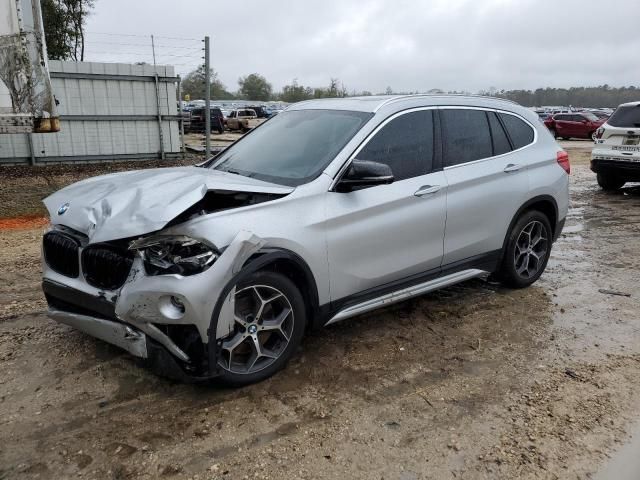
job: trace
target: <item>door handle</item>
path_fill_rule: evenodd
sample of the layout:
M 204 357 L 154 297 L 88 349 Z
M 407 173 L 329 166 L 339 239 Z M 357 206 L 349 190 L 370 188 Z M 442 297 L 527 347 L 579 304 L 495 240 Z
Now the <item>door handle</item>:
M 515 164 L 508 164 L 504 169 L 503 171 L 506 173 L 516 172 L 520 170 L 521 169 L 521 165 Z
M 433 185 L 427 185 L 420 187 L 414 194 L 415 196 L 420 197 L 431 194 L 437 193 L 441 188 L 441 186 L 437 185 L 431 186 Z

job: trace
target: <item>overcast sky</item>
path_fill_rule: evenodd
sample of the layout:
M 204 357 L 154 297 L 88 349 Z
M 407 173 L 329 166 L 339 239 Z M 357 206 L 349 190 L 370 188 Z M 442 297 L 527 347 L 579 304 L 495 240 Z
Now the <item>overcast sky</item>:
M 237 77 L 255 72 L 263 74 L 277 91 L 294 79 L 306 86 L 325 86 L 331 77 L 338 77 L 348 90 L 382 92 L 390 85 L 394 91 L 425 91 L 432 89 L 476 91 L 493 87 L 500 89 L 609 85 L 640 85 L 640 0 L 238 0 L 95 0 L 96 7 L 87 24 L 87 61 L 152 62 L 149 35 L 156 35 L 158 63 L 174 64 L 179 73 L 184 74 L 199 65 L 201 43 L 196 40 L 208 34 L 212 40 L 212 66 L 230 91 L 237 90 Z

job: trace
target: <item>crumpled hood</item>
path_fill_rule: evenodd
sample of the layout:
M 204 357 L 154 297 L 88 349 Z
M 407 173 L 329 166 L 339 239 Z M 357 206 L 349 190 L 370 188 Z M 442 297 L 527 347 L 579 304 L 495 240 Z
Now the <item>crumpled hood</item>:
M 209 169 L 189 166 L 190 167 L 160 168 L 116 173 L 90 178 L 65 187 L 44 199 L 52 223 L 64 225 L 86 234 L 93 243 L 136 236 L 159 230 L 185 210 L 203 198 L 208 190 L 221 190 L 281 194 L 291 193 L 295 188 L 273 184 L 250 178 Z

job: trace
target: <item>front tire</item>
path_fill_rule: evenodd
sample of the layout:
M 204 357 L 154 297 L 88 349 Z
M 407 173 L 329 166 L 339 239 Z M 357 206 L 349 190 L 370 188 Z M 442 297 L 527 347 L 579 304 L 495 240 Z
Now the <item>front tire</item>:
M 552 243 L 552 231 L 550 223 L 546 215 L 536 210 L 531 210 L 521 215 L 511 230 L 508 237 L 501 266 L 498 272 L 498 278 L 507 286 L 514 288 L 522 288 L 527 287 L 537 281 L 544 271 L 550 255 Z
M 616 191 L 620 189 L 626 182 L 622 179 L 610 174 L 601 173 L 597 173 L 597 183 L 603 190 L 608 191 Z
M 283 368 L 297 349 L 304 335 L 307 320 L 304 300 L 301 293 L 289 278 L 281 274 L 269 271 L 258 271 L 239 283 L 229 295 L 235 295 L 235 323 L 233 333 L 223 339 L 219 365 L 223 373 L 219 378 L 222 383 L 232 386 L 243 386 L 264 380 Z

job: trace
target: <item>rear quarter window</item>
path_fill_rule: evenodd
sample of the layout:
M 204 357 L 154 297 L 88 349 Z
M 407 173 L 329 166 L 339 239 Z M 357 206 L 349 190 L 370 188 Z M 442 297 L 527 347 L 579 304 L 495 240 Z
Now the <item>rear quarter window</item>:
M 608 124 L 615 127 L 628 128 L 640 128 L 640 105 L 635 106 L 620 106 L 607 121 Z
M 534 141 L 534 131 L 532 127 L 516 116 L 504 113 L 499 113 L 500 117 L 507 131 L 514 149 L 518 149 L 530 144 Z

